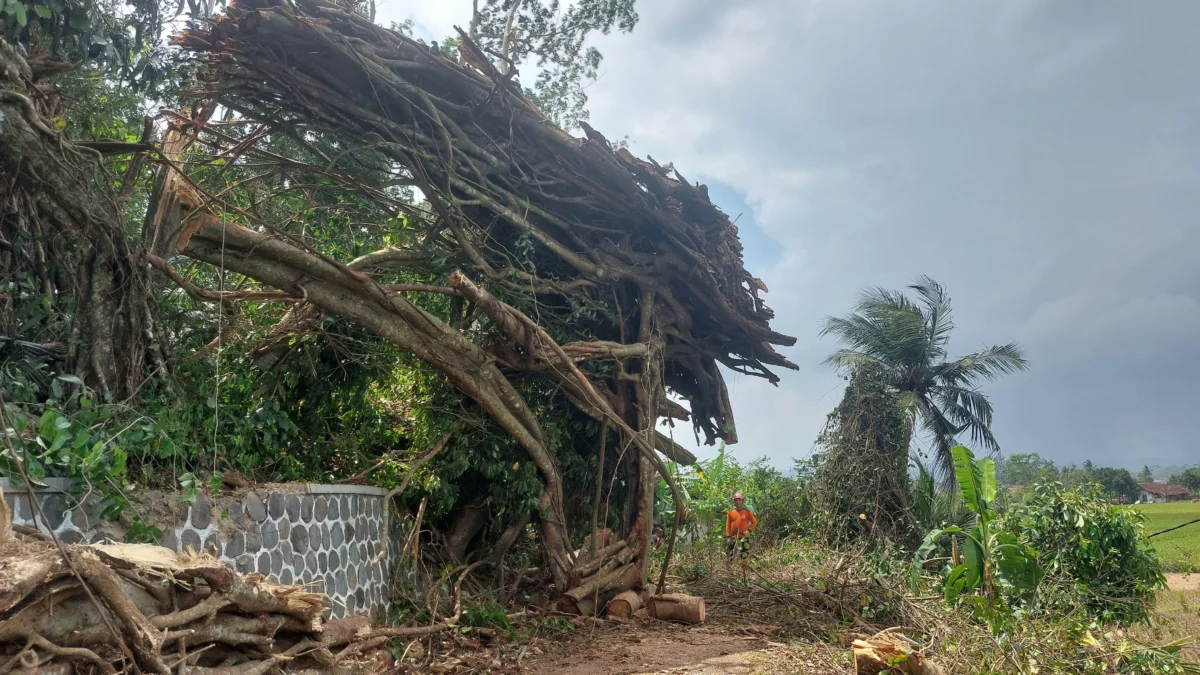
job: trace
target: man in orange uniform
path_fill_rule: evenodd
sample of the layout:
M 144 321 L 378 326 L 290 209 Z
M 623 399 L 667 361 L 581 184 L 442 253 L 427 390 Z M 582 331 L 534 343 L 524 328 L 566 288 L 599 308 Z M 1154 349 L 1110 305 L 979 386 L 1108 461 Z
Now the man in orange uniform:
M 753 513 L 744 507 L 744 498 L 741 492 L 735 492 L 733 496 L 734 508 L 727 512 L 726 521 L 726 543 L 727 557 L 731 560 L 735 553 L 741 559 L 743 572 L 747 567 L 746 557 L 749 552 L 749 541 L 748 534 L 756 529 L 757 521 Z

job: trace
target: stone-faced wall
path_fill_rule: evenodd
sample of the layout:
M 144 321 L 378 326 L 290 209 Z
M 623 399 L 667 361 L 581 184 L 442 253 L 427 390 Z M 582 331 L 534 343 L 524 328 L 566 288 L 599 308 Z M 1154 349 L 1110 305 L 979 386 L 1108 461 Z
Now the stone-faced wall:
M 134 507 L 151 524 L 163 530 L 161 544 L 176 551 L 204 549 L 241 573 L 256 572 L 284 584 L 296 584 L 330 596 L 333 618 L 362 613 L 376 615 L 386 612 L 390 602 L 389 584 L 390 554 L 377 565 L 371 562 L 390 539 L 382 535 L 385 490 L 373 487 L 305 484 L 267 484 L 214 497 L 200 495 L 192 505 L 179 505 L 174 494 L 150 493 Z M 69 479 L 47 479 L 47 487 L 38 489 L 38 500 L 48 522 L 36 519 L 25 489 L 0 478 L 15 524 L 35 527 L 45 533 L 54 532 L 63 542 L 122 540 L 124 528 L 95 518 L 96 498 L 72 489 Z

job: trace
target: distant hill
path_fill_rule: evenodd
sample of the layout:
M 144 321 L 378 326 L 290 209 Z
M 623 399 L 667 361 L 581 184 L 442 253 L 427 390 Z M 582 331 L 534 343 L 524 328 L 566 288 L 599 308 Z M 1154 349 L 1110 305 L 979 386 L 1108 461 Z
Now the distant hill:
M 1183 465 L 1161 466 L 1156 465 L 1150 467 L 1155 482 L 1168 482 L 1171 476 L 1179 474 L 1188 468 L 1196 465 Z M 1141 466 L 1128 469 L 1136 476 L 1141 469 Z

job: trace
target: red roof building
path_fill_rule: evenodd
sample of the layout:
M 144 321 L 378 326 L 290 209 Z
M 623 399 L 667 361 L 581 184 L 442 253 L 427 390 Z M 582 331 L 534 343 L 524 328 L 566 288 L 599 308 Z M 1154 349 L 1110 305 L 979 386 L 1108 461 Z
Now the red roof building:
M 1146 503 L 1176 501 L 1189 499 L 1192 493 L 1186 488 L 1177 484 L 1150 482 L 1148 483 L 1139 483 L 1140 492 L 1139 497 L 1139 502 Z

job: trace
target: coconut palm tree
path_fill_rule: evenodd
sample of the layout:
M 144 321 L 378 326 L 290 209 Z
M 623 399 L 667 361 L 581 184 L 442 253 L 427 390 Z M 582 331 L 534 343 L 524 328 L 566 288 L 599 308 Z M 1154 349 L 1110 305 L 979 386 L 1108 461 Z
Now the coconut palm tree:
M 908 289 L 915 292 L 915 300 L 900 291 L 872 288 L 863 292 L 851 315 L 827 319 L 820 335 L 834 335 L 845 346 L 826 359 L 826 363 L 846 373 L 868 368 L 878 371 L 898 394 L 909 416 L 905 448 L 910 446 L 914 428 L 919 425 L 932 439 L 934 446 L 933 464 L 943 480 L 953 480 L 953 460 L 950 450 L 957 444 L 956 437 L 968 431 L 974 443 L 994 453 L 999 447 L 991 431 L 992 407 L 987 397 L 976 388 L 978 383 L 1028 368 L 1021 350 L 1016 343 L 990 347 L 955 360 L 947 360 L 947 344 L 954 328 L 950 299 L 943 287 L 929 277 L 921 277 Z

